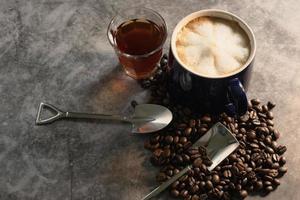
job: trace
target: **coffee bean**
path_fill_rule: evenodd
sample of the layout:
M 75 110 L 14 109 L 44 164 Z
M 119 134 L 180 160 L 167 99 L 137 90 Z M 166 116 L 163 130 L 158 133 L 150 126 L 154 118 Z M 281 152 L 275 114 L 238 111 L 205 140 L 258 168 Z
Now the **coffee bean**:
M 192 128 L 190 127 L 189 127 L 185 129 L 184 134 L 186 136 L 190 136 L 192 132 Z
M 274 117 L 272 112 L 270 111 L 269 110 L 266 114 L 268 119 L 273 119 Z
M 284 167 L 280 167 L 278 170 L 279 173 L 283 174 L 287 172 L 287 167 L 283 166 Z
M 263 188 L 263 182 L 261 181 L 257 181 L 255 187 L 256 185 L 257 190 L 259 190 Z
M 162 152 L 163 157 L 168 158 L 166 157 L 170 157 L 171 153 L 171 152 L 169 148 L 165 148 L 167 149 L 164 149 L 163 154 Z
M 206 123 L 210 123 L 212 120 L 210 116 L 209 115 L 205 115 L 201 118 L 201 122 L 202 121 Z
M 247 132 L 247 136 L 251 141 L 251 139 L 255 139 L 256 138 L 256 134 L 255 131 L 251 130 L 252 131 Z
M 156 149 L 153 153 L 154 156 L 159 157 L 160 157 L 160 156 L 163 152 L 163 150 L 161 149 Z
M 173 170 L 167 170 L 166 173 L 166 175 L 171 176 L 169 177 L 173 176 Z
M 213 183 L 217 184 L 218 183 L 220 182 L 220 177 L 216 174 L 214 174 L 212 178 Z
M 199 191 L 199 186 L 198 185 L 194 185 L 191 190 L 192 193 L 197 193 L 195 192 Z
M 166 136 L 165 138 L 165 142 L 168 144 L 171 144 L 173 141 L 173 137 L 169 135 L 170 136 Z
M 223 176 L 227 178 L 230 178 L 231 176 L 232 175 L 230 170 L 226 170 L 223 172 Z
M 275 186 L 281 185 L 280 184 L 280 180 L 276 178 L 274 178 L 273 183 Z
M 194 160 L 201 157 L 202 156 L 198 153 L 197 154 L 193 154 L 189 157 L 193 160 Z
M 190 161 L 190 157 L 186 154 L 183 154 L 182 157 L 184 162 L 189 162 Z
M 274 122 L 272 120 L 268 119 L 267 121 L 267 125 L 270 126 L 274 126 Z
M 172 190 L 171 191 L 171 195 L 174 197 L 178 197 L 180 193 L 179 192 L 178 190 L 174 189 Z
M 272 185 L 268 186 L 265 188 L 267 192 L 273 191 L 273 187 L 271 186 Z
M 248 195 L 247 191 L 245 190 L 241 190 L 240 193 L 241 198 L 243 198 L 243 199 L 247 197 Z
M 213 183 L 209 180 L 205 182 L 207 183 L 205 184 L 207 189 L 210 190 L 213 188 Z
M 269 101 L 267 104 L 268 109 L 271 110 L 276 106 L 276 104 L 272 102 Z
M 286 146 L 280 145 L 279 145 L 276 150 L 276 152 L 280 155 L 284 154 L 287 149 Z
M 180 192 L 180 196 L 185 198 L 186 197 L 188 196 L 188 190 L 183 190 Z
M 187 138 L 185 137 L 180 137 L 179 142 L 182 143 L 182 144 L 187 142 Z
M 279 163 L 274 163 L 270 166 L 272 167 L 270 168 L 277 169 L 280 167 Z
M 192 196 L 191 200 L 200 200 L 200 197 L 199 196 L 195 194 L 195 195 Z
M 274 137 L 277 141 L 278 138 L 279 140 L 280 134 L 277 130 L 274 130 L 273 133 Z
M 274 150 L 270 147 L 266 147 L 266 151 L 271 154 L 275 153 L 274 152 Z
M 179 181 L 175 181 L 171 186 L 171 188 L 175 189 L 179 184 L 180 182 Z
M 254 119 L 253 121 L 252 119 L 252 124 L 256 126 L 257 126 L 261 125 L 260 121 L 258 119 Z
M 157 177 L 156 178 L 158 182 L 164 182 L 167 178 L 166 174 L 161 172 L 157 175 Z
M 253 148 L 259 148 L 259 145 L 255 143 L 252 143 L 249 145 Z
M 286 163 L 286 159 L 283 155 L 282 157 L 280 157 L 279 161 L 281 165 L 284 165 Z
M 173 141 L 176 145 L 179 141 L 179 136 L 174 136 Z
M 258 105 L 262 102 L 258 99 L 252 99 L 251 102 L 252 105 Z
M 195 159 L 193 163 L 194 167 L 201 167 L 202 165 L 202 159 L 200 158 L 196 158 L 198 159 Z
M 267 105 L 262 105 L 262 112 L 266 113 L 269 109 Z
M 272 182 L 270 181 L 273 181 L 273 177 L 266 175 L 263 177 L 264 180 Z
M 264 184 L 265 186 L 269 186 L 273 184 L 269 181 L 265 181 Z

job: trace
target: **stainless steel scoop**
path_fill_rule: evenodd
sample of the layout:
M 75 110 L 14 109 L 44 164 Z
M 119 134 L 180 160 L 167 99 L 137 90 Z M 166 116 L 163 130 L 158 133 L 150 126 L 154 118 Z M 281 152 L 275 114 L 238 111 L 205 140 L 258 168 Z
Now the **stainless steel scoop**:
M 92 119 L 111 120 L 116 121 L 127 122 L 132 124 L 132 132 L 137 133 L 148 133 L 157 131 L 162 129 L 168 125 L 172 120 L 173 115 L 170 110 L 163 106 L 152 104 L 141 104 L 136 106 L 133 114 L 131 117 L 125 116 L 116 115 L 98 114 L 90 113 L 68 112 L 62 111 L 49 103 L 40 103 L 36 119 L 36 125 L 41 125 L 48 124 L 60 119 Z M 47 109 L 55 113 L 55 115 L 48 118 L 42 119 L 41 116 L 44 109 Z

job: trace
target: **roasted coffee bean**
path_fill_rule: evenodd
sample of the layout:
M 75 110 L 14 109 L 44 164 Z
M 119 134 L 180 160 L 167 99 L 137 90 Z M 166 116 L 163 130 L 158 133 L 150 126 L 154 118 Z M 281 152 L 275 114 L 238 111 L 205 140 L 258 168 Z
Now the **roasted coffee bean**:
M 154 156 L 159 157 L 160 157 L 160 156 L 163 152 L 163 150 L 161 149 L 156 149 L 153 153 Z
M 198 153 L 197 154 L 193 154 L 189 157 L 193 160 L 194 160 L 201 157 L 202 156 Z
M 196 158 L 198 159 L 195 159 L 193 163 L 194 167 L 201 167 L 202 165 L 202 159 L 200 158 Z
M 271 186 L 268 186 L 265 188 L 267 192 L 273 191 L 274 188 L 270 185 Z
M 179 141 L 179 136 L 174 136 L 173 141 L 176 145 Z
M 287 167 L 283 166 L 284 167 L 280 167 L 278 170 L 279 173 L 283 174 L 287 172 Z
M 184 134 L 186 136 L 190 136 L 192 132 L 192 128 L 190 127 L 189 127 L 185 129 Z
M 255 186 L 257 189 L 258 190 L 262 189 L 263 187 L 263 182 L 261 181 L 257 181 Z
M 259 99 L 252 99 L 251 102 L 252 105 L 259 105 L 261 103 Z
M 164 182 L 167 178 L 166 174 L 161 172 L 161 173 L 158 174 L 156 178 L 158 182 Z
M 281 185 L 280 184 L 280 180 L 276 178 L 274 178 L 273 183 L 275 186 Z
M 174 197 L 178 197 L 180 193 L 178 190 L 174 189 L 172 190 L 171 191 L 171 195 Z
M 265 149 L 268 153 L 273 154 L 274 152 L 274 150 L 270 147 L 266 147 L 266 149 Z
M 180 182 L 179 181 L 175 181 L 171 186 L 172 189 L 173 187 L 173 189 L 177 187 L 178 186 Z
M 185 137 L 180 137 L 179 142 L 183 144 L 187 142 L 187 138 Z
M 212 120 L 210 116 L 209 115 L 205 115 L 201 118 L 201 122 L 202 121 L 205 123 L 210 123 Z
M 280 155 L 284 154 L 287 149 L 286 146 L 280 145 L 279 145 L 276 150 L 276 152 Z
M 189 162 L 190 161 L 190 157 L 186 154 L 183 154 L 182 157 L 184 162 Z
M 186 197 L 188 196 L 188 190 L 183 190 L 180 192 L 180 196 L 185 198 Z
M 270 168 L 277 169 L 280 167 L 279 163 L 274 163 L 270 166 L 272 167 Z
M 214 183 L 216 184 L 220 182 L 220 177 L 216 174 L 215 173 L 212 177 L 213 184 Z
M 197 193 L 195 192 L 199 191 L 199 186 L 197 184 L 195 185 L 191 188 L 191 192 L 193 193 Z
M 191 200 L 200 200 L 200 197 L 199 196 L 195 194 L 195 196 L 194 194 L 191 198 Z
M 273 181 L 273 177 L 266 175 L 263 177 L 264 180 L 272 182 L 270 181 Z
M 267 125 L 270 126 L 274 126 L 274 122 L 272 120 L 268 119 L 267 121 Z
M 165 137 L 165 141 L 167 144 L 171 144 L 173 141 L 173 137 L 171 136 L 167 136 Z
M 279 139 L 280 135 L 280 133 L 276 130 L 274 130 L 273 133 L 275 140 Z
M 210 190 L 213 188 L 213 183 L 209 180 L 205 182 L 207 183 L 205 184 L 207 189 Z
M 170 157 L 171 153 L 171 150 L 168 148 L 167 148 L 163 150 L 162 155 L 162 156 L 166 158 L 169 157 Z
M 267 118 L 272 120 L 274 117 L 272 112 L 270 111 L 269 110 L 266 114 Z
M 253 148 L 259 148 L 259 145 L 255 143 L 252 143 L 249 145 Z
M 282 157 L 280 157 L 279 161 L 281 165 L 284 165 L 286 163 L 286 159 L 283 155 Z
M 269 186 L 273 184 L 269 181 L 265 181 L 264 184 L 265 186 Z
M 271 110 L 276 106 L 276 104 L 272 102 L 269 101 L 267 104 L 268 109 Z
M 232 175 L 230 170 L 226 170 L 223 172 L 223 176 L 226 178 L 230 178 L 231 176 Z
M 173 170 L 167 170 L 166 173 L 166 175 L 171 176 L 169 177 L 173 176 Z
M 243 198 L 243 199 L 247 197 L 248 195 L 247 191 L 245 190 L 241 190 L 240 193 L 241 198 Z
M 256 134 L 254 130 L 250 130 L 252 131 L 247 132 L 247 137 L 251 140 L 256 138 Z

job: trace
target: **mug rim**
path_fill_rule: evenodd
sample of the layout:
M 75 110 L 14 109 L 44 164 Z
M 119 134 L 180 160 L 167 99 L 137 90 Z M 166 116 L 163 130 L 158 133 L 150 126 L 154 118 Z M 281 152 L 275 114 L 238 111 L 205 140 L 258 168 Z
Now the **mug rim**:
M 171 40 L 171 50 L 174 57 L 179 64 L 185 69 L 189 72 L 197 76 L 203 77 L 205 78 L 218 79 L 225 78 L 233 76 L 239 73 L 245 69 L 250 65 L 254 58 L 256 53 L 256 41 L 255 36 L 253 31 L 250 27 L 246 22 L 236 15 L 230 12 L 224 10 L 218 9 L 203 9 L 205 10 L 200 10 L 192 13 L 186 16 L 178 22 L 174 29 L 172 33 Z M 211 76 L 199 73 L 192 70 L 187 67 L 187 65 L 182 62 L 178 56 L 176 49 L 176 41 L 178 33 L 185 25 L 194 19 L 202 16 L 213 17 L 217 17 L 222 18 L 227 20 L 231 20 L 237 22 L 240 27 L 244 30 L 250 42 L 250 54 L 247 60 L 238 70 L 234 70 L 233 72 L 227 73 L 223 75 Z M 225 18 L 226 15 L 229 18 Z M 214 15 L 216 14 L 217 16 Z

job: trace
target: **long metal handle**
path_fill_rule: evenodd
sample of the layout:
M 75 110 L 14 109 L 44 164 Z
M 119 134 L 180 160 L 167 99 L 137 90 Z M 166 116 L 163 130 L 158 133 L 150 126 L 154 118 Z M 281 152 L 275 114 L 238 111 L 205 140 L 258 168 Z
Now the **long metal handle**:
M 100 114 L 87 113 L 69 112 L 65 112 L 65 114 L 64 118 L 68 118 L 83 119 L 100 119 L 109 120 L 126 121 L 126 122 L 128 121 L 127 117 L 118 115 L 114 115 Z
M 152 198 L 160 193 L 165 190 L 165 189 L 179 178 L 185 174 L 185 173 L 191 169 L 191 166 L 188 166 L 182 170 L 171 178 L 162 184 L 158 187 L 156 188 L 144 197 L 142 200 L 148 200 Z
M 40 103 L 36 119 L 36 124 L 38 125 L 42 125 L 51 123 L 59 119 L 66 118 L 86 119 L 95 119 L 114 120 L 127 122 L 131 122 L 132 120 L 126 117 L 118 115 L 95 114 L 89 113 L 88 113 L 66 112 L 62 111 L 54 106 L 50 104 L 41 102 L 43 103 Z M 52 111 L 56 114 L 55 115 L 48 118 L 44 119 L 41 118 L 41 114 L 43 110 L 43 109 L 47 109 Z M 138 120 L 142 120 L 140 119 L 135 119 Z

